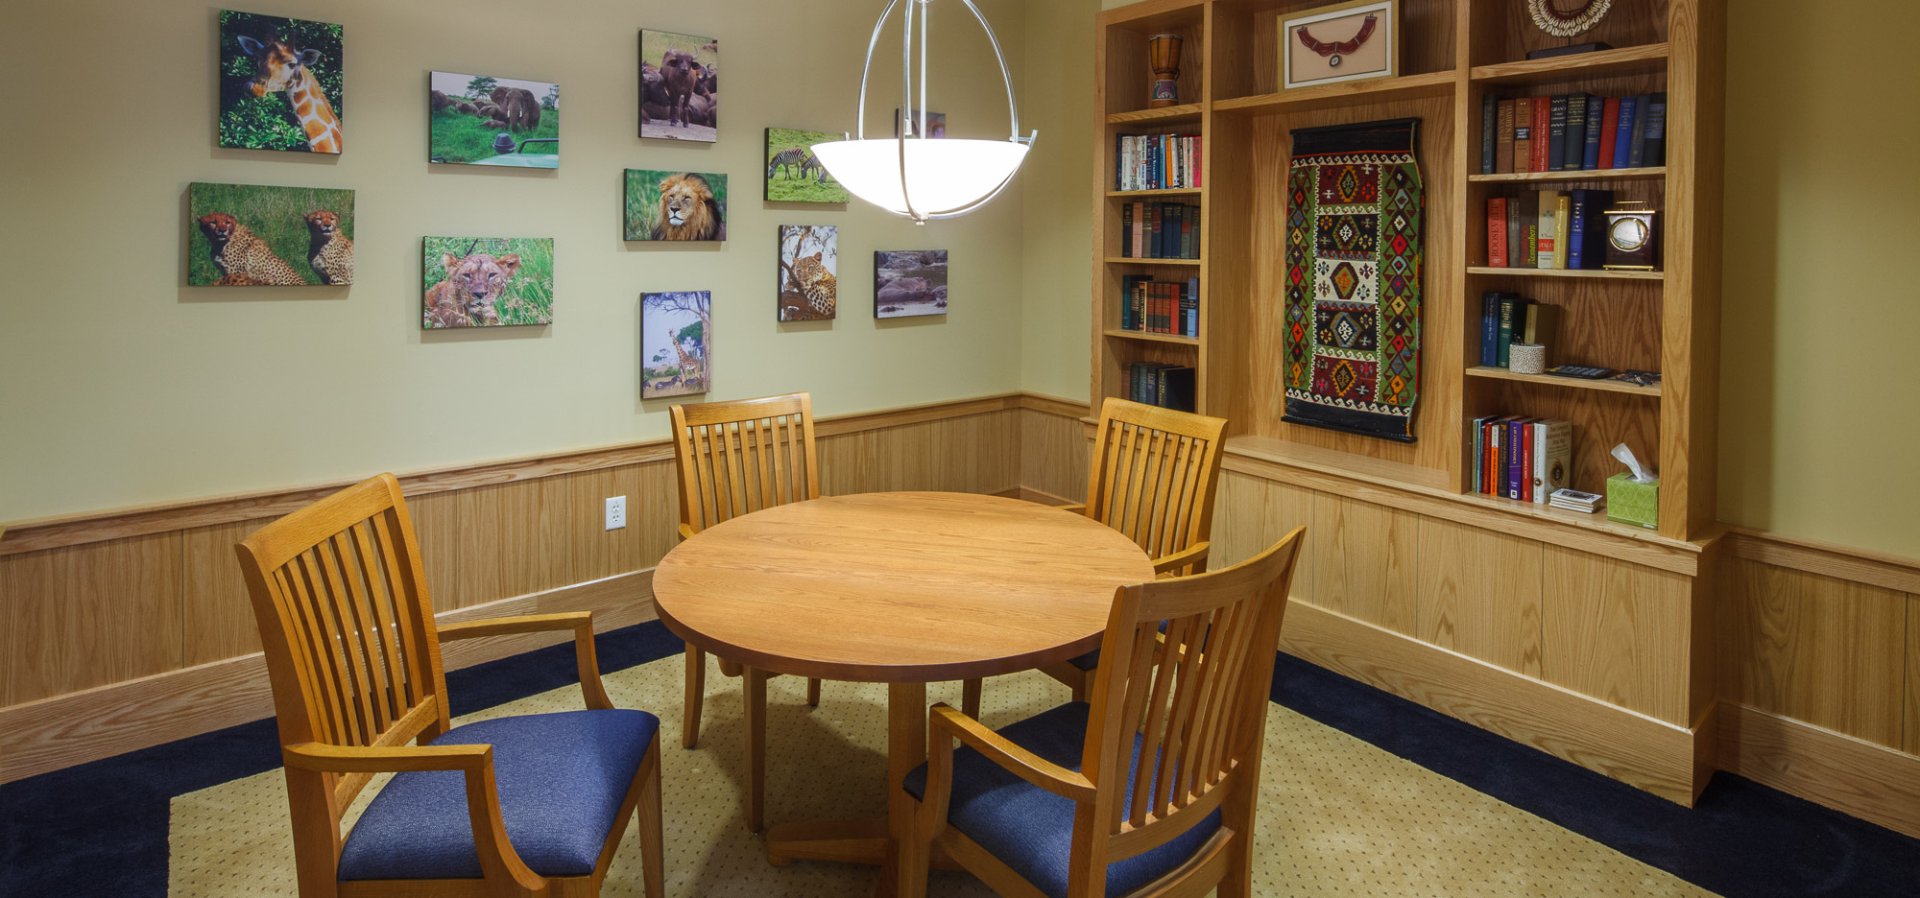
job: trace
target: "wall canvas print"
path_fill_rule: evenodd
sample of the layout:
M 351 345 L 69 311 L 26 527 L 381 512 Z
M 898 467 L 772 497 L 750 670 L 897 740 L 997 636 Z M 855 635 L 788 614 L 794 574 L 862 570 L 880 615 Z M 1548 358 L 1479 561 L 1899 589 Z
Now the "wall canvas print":
M 711 331 L 710 293 L 706 291 L 647 293 L 642 294 L 642 399 L 651 399 L 703 393 L 709 389 L 709 351 Z
M 1280 80 L 1284 90 L 1296 88 L 1396 75 L 1398 53 L 1397 0 L 1357 0 L 1303 11 L 1279 20 Z
M 559 167 L 559 86 L 552 83 L 435 71 L 429 74 L 429 107 L 430 125 L 429 162 L 552 169 Z
M 946 113 L 928 111 L 925 115 L 926 123 L 924 138 L 944 138 L 946 131 Z M 900 137 L 901 121 L 900 110 L 896 107 L 894 111 L 895 121 L 895 137 Z M 907 115 L 913 119 L 914 125 L 918 127 L 921 114 L 919 110 L 909 110 Z
M 851 194 L 834 179 L 814 155 L 811 148 L 814 144 L 844 139 L 844 134 L 768 127 L 766 131 L 766 153 L 767 169 L 765 199 L 769 201 L 832 204 L 844 204 L 850 202 Z
M 948 299 L 948 250 L 875 251 L 875 318 L 903 318 L 946 314 Z
M 624 192 L 624 239 L 631 241 L 719 241 L 726 240 L 727 176 L 723 174 L 630 169 L 625 171 Z
M 354 279 L 354 194 L 352 190 L 203 183 L 192 183 L 188 191 L 189 225 L 187 280 L 189 286 L 279 286 L 350 285 Z
M 341 154 L 343 147 L 343 42 L 341 25 L 223 10 L 218 13 L 220 90 L 217 138 L 220 147 Z
M 717 141 L 717 87 L 718 41 L 712 38 L 644 29 L 640 36 L 640 137 L 712 142 Z
M 784 322 L 834 319 L 837 315 L 837 227 L 829 225 L 781 225 L 779 229 L 779 275 L 778 320 Z
M 554 241 L 550 238 L 429 237 L 423 238 L 423 329 L 551 324 L 552 318 Z

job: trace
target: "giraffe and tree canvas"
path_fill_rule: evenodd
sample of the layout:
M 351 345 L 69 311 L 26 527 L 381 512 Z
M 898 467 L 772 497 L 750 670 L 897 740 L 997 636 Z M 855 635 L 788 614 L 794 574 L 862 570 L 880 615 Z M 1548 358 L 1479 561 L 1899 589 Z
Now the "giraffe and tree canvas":
M 220 147 L 339 154 L 343 149 L 343 28 L 336 24 L 223 10 L 219 12 L 218 70 L 220 74 L 217 138 Z
M 709 390 L 711 322 L 709 291 L 642 293 L 641 349 L 642 400 L 705 393 Z

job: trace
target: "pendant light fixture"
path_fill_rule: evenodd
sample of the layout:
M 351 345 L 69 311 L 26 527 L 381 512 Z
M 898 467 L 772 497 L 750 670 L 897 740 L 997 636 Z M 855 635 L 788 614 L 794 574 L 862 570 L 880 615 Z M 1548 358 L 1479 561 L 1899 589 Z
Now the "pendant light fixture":
M 856 132 L 852 138 L 813 145 L 813 152 L 836 181 L 861 199 L 918 223 L 968 214 L 992 200 L 1012 181 L 1038 132 L 1021 136 L 1011 76 L 995 34 L 973 0 L 960 0 L 983 28 L 997 60 L 1007 94 L 1011 133 L 1007 140 L 930 138 L 927 133 L 928 11 L 935 0 L 890 0 L 875 24 L 863 69 L 856 113 Z M 863 130 L 868 83 L 883 28 L 897 7 L 904 7 L 902 37 L 902 90 L 897 137 L 868 139 Z M 915 78 L 916 24 L 919 74 Z

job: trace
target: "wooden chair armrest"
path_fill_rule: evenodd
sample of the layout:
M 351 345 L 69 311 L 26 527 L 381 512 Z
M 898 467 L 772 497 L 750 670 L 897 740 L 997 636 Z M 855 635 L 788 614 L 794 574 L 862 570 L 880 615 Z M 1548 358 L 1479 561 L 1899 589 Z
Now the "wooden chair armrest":
M 1180 570 L 1191 565 L 1203 565 L 1210 551 L 1210 541 L 1200 541 L 1179 552 L 1153 560 L 1156 575 Z
M 1094 783 L 1082 774 L 1044 759 L 993 731 L 978 721 L 942 702 L 930 709 L 930 724 L 935 751 L 948 755 L 947 776 L 950 782 L 950 759 L 953 749 L 951 740 L 955 738 L 1032 785 L 1077 802 L 1091 801 L 1095 793 Z M 932 772 L 930 767 L 928 794 L 933 793 Z
M 574 632 L 576 664 L 586 706 L 591 709 L 608 710 L 614 707 L 604 688 L 598 665 L 591 612 L 582 611 L 485 619 L 446 624 L 438 628 L 442 641 L 570 629 Z
M 692 538 L 697 532 L 689 524 L 681 523 L 677 527 L 677 532 L 679 537 L 682 541 Z
M 530 892 L 541 889 L 545 882 L 526 865 L 513 847 L 506 831 L 500 808 L 491 745 L 483 744 L 369 747 L 305 743 L 283 746 L 283 760 L 287 767 L 335 774 L 458 770 L 464 774 L 469 821 L 482 870 L 488 880 L 512 882 Z

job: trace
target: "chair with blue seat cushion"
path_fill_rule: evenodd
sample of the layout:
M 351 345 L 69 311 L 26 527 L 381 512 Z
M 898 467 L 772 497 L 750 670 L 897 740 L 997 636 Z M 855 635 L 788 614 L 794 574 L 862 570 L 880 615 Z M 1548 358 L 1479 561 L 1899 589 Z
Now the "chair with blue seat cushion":
M 564 613 L 436 625 L 415 534 L 396 479 L 384 474 L 316 502 L 257 531 L 237 547 L 262 639 L 276 707 L 293 822 L 295 855 L 301 898 L 324 896 L 596 896 L 630 817 L 639 822 L 643 888 L 648 898 L 664 896 L 659 720 L 649 712 L 614 709 L 600 681 L 590 613 Z M 586 710 L 502 718 L 451 728 L 440 644 L 443 640 L 571 630 Z M 395 772 L 342 842 L 342 815 L 374 774 Z
M 1258 556 L 1224 570 L 1123 587 L 1116 592 L 1089 704 L 1073 702 L 996 731 L 942 703 L 932 709 L 929 763 L 906 778 L 905 789 L 919 801 L 915 838 L 898 850 L 915 898 L 923 897 L 926 871 L 935 847 L 1005 897 L 1093 898 L 1202 896 L 1217 888 L 1221 898 L 1250 897 L 1252 845 L 1266 709 L 1279 629 L 1304 528 L 1298 528 Z

